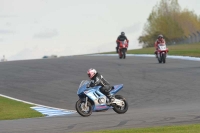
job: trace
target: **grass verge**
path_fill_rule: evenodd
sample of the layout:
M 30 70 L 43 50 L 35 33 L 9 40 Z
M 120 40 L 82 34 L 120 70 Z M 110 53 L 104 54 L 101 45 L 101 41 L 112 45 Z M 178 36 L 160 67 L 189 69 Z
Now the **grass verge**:
M 200 43 L 195 43 L 197 44 L 185 44 L 175 45 L 171 45 L 167 46 L 169 50 L 169 53 L 167 54 L 172 55 L 187 56 L 196 57 L 200 57 Z M 154 47 L 151 47 L 147 48 L 133 50 L 129 50 L 128 49 L 127 54 L 153 54 L 155 50 L 155 48 Z M 116 54 L 116 52 L 105 52 L 107 53 L 103 53 L 106 54 Z
M 177 126 L 165 126 L 161 127 L 147 128 L 134 128 L 130 129 L 114 130 L 104 130 L 92 132 L 83 132 L 86 133 L 200 133 L 200 124 L 195 124 L 191 125 Z
M 18 119 L 27 118 L 40 117 L 44 116 L 44 115 L 30 108 L 30 107 L 34 106 L 29 104 L 28 104 L 13 100 L 6 98 L 0 96 L 0 120 L 9 120 Z

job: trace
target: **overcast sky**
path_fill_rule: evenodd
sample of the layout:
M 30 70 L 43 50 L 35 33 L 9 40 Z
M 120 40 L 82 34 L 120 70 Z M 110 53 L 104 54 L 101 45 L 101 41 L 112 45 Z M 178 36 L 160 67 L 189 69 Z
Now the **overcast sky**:
M 41 58 L 45 55 L 50 55 L 54 54 L 59 56 L 74 55 L 103 52 L 108 51 L 114 51 L 116 46 L 115 40 L 122 30 L 124 31 L 130 41 L 130 45 L 129 49 L 133 49 L 140 48 L 137 39 L 141 34 L 144 25 L 153 7 L 160 0 L 85 0 L 0 0 L 0 58 L 2 58 L 4 54 L 8 60 L 31 59 Z M 200 15 L 200 0 L 178 0 L 182 8 L 187 8 Z

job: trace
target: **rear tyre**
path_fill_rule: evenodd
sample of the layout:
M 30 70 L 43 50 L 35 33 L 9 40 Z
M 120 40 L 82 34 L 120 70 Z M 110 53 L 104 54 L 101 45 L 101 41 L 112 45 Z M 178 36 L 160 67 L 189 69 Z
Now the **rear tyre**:
M 85 101 L 82 101 L 80 98 L 76 103 L 75 107 L 77 112 L 81 115 L 81 116 L 86 117 L 90 116 L 92 113 L 92 106 L 90 102 L 88 101 L 87 100 L 87 105 L 85 108 Z
M 127 112 L 128 108 L 128 103 L 124 97 L 120 95 L 115 95 L 115 98 L 123 101 L 124 103 L 122 107 L 115 104 L 113 105 L 113 109 L 116 113 L 121 114 L 125 114 L 123 113 Z

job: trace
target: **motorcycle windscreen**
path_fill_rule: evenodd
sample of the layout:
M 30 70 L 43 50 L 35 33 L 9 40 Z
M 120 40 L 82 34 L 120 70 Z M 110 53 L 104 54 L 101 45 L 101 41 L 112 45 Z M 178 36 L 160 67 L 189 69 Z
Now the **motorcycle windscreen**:
M 123 84 L 118 84 L 120 85 L 116 85 L 115 84 L 114 89 L 113 88 L 110 92 L 110 94 L 115 94 L 120 90 L 123 88 Z
M 77 93 L 78 95 L 82 93 L 83 91 L 87 90 L 87 84 L 90 82 L 87 80 L 82 80 L 79 86 Z
M 85 87 L 88 86 L 86 84 L 80 87 L 79 88 L 77 92 L 78 95 L 87 90 L 89 88 Z

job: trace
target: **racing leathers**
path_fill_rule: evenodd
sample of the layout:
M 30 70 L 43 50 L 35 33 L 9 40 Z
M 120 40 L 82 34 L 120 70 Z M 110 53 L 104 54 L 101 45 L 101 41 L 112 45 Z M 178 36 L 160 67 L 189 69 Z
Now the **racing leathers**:
M 128 44 L 129 42 L 129 41 L 125 35 L 119 35 L 116 41 L 117 45 L 116 50 L 117 54 L 118 52 L 120 41 L 125 41 L 126 40 Z
M 158 39 L 156 40 L 154 45 L 156 50 L 154 51 L 156 52 L 154 52 L 157 56 L 158 44 L 165 44 L 165 39 L 161 38 L 163 39 Z
M 157 39 L 154 45 L 156 49 L 158 48 L 158 44 L 165 44 L 165 40 L 163 38 L 161 39 Z
M 109 92 L 111 91 L 112 87 L 108 81 L 106 81 L 100 73 L 97 73 L 96 75 L 92 77 L 90 84 L 89 83 L 88 87 L 101 86 L 102 86 L 100 89 L 100 91 L 110 99 L 112 98 Z

